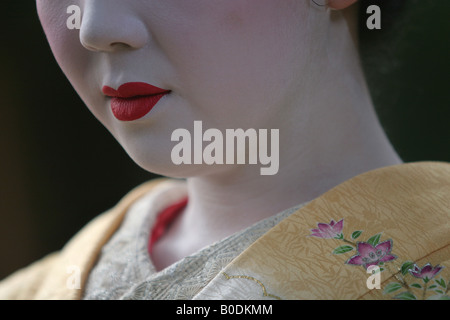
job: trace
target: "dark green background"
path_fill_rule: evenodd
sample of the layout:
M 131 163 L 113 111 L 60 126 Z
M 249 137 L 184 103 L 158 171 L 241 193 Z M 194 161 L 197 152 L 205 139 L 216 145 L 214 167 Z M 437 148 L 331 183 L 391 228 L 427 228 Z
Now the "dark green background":
M 80 100 L 56 64 L 37 20 L 34 1 L 10 0 L 2 2 L 1 33 L 0 119 L 1 123 L 0 151 L 0 278 L 60 247 L 89 220 L 112 206 L 129 190 L 140 183 L 154 177 L 134 164 L 115 140 L 94 118 Z M 406 0 L 402 14 L 394 17 L 395 23 L 389 24 L 382 19 L 382 31 L 362 31 L 363 40 L 361 47 L 370 85 L 380 118 L 394 146 L 405 161 L 435 160 L 450 161 L 450 139 L 449 62 L 450 0 Z

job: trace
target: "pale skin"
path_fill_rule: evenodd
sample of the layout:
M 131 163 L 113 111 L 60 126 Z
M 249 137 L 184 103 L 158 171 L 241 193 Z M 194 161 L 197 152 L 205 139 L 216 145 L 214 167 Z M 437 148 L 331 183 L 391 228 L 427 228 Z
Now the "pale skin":
M 317 10 L 309 0 L 218 0 L 214 1 L 202 0 L 85 0 L 67 1 L 37 0 L 39 15 L 53 52 L 60 66 L 89 109 L 120 143 L 133 160 L 146 170 L 171 177 L 187 178 L 189 205 L 154 247 L 152 259 L 158 270 L 208 245 L 286 209 L 311 200 L 350 178 L 367 171 L 401 162 L 382 129 L 376 116 L 359 61 L 355 32 L 354 0 L 334 0 L 329 2 L 330 10 Z M 280 162 L 278 174 L 269 176 L 260 175 L 260 165 L 173 165 L 169 154 L 174 145 L 170 140 L 171 132 L 178 128 L 192 129 L 194 120 L 202 120 L 205 127 L 223 130 L 230 128 L 280 128 Z M 124 123 L 112 117 L 107 98 L 100 92 L 103 85 L 117 87 L 126 81 L 143 81 L 173 92 L 148 115 L 134 123 Z M 83 22 L 80 30 L 67 30 L 65 10 L 71 4 L 79 5 L 83 12 Z

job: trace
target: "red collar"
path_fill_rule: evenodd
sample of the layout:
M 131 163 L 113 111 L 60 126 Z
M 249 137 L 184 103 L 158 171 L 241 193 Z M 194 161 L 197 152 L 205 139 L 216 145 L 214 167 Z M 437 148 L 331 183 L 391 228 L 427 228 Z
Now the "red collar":
M 159 213 L 157 217 L 150 236 L 148 244 L 148 251 L 150 255 L 152 253 L 153 245 L 163 236 L 170 224 L 174 221 L 187 205 L 188 200 L 187 196 L 181 200 L 171 205 Z

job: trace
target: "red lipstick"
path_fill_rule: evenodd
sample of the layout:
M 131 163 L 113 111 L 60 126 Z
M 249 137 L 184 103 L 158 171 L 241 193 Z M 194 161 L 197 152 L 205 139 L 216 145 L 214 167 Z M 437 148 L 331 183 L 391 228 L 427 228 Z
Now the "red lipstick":
M 141 118 L 150 112 L 163 96 L 171 92 L 168 90 L 162 89 L 143 82 L 130 82 L 122 85 L 116 90 L 105 85 L 102 90 L 105 95 L 111 97 L 111 108 L 114 115 L 118 120 L 125 121 L 133 121 Z

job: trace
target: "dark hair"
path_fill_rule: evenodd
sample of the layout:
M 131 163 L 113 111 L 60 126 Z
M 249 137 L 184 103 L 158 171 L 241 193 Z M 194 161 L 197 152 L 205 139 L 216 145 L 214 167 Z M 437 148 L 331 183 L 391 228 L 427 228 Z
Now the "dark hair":
M 359 20 L 358 39 L 361 58 L 369 83 L 376 83 L 379 78 L 383 73 L 385 76 L 396 62 L 397 57 L 396 50 L 396 46 L 400 43 L 401 33 L 405 31 L 407 9 L 406 0 L 359 0 Z M 366 9 L 372 5 L 376 5 L 380 8 L 381 14 L 381 29 L 368 30 L 366 21 L 370 17 Z M 374 95 L 378 94 L 377 87 L 370 86 Z M 415 0 L 409 0 L 408 5 L 414 4 Z
M 370 82 L 372 76 L 383 72 L 382 69 L 386 72 L 390 65 L 395 64 L 396 55 L 395 50 L 395 46 L 399 44 L 402 32 L 405 32 L 406 16 L 408 7 L 405 0 L 359 0 L 359 21 L 358 38 L 361 59 Z M 380 8 L 381 14 L 381 29 L 369 29 L 366 22 L 370 15 L 367 12 L 367 8 L 372 5 L 376 5 Z M 408 5 L 414 4 L 415 0 L 409 0 Z
M 448 20 L 448 13 L 450 9 L 450 1 L 438 0 L 359 0 L 359 48 L 361 60 L 376 109 L 384 128 L 403 160 L 407 161 L 437 159 L 448 159 L 449 155 L 446 143 L 448 136 L 448 109 L 447 81 L 449 66 L 447 58 L 449 46 L 446 36 L 450 31 L 450 24 Z M 369 16 L 366 12 L 367 7 L 372 4 L 378 5 L 381 10 L 381 30 L 369 30 L 366 25 L 366 21 Z
M 401 22 L 402 14 L 404 13 L 406 4 L 405 0 L 359 0 L 359 27 L 360 41 L 375 41 L 376 38 L 381 36 L 380 34 L 392 31 L 392 27 L 397 24 L 397 25 Z M 366 21 L 368 17 L 367 8 L 372 5 L 376 5 L 380 8 L 381 12 L 382 22 L 382 28 L 379 30 L 369 30 L 366 25 Z
M 407 10 L 405 0 L 359 0 L 358 33 L 358 39 L 361 61 L 377 112 L 381 118 L 389 118 L 390 115 L 385 112 L 389 109 L 381 106 L 386 106 L 386 97 L 385 99 L 387 78 L 391 78 L 400 62 L 397 49 L 401 42 L 401 33 L 399 30 L 405 31 L 405 17 Z M 381 29 L 368 29 L 366 21 L 370 17 L 366 9 L 372 5 L 376 5 L 380 8 L 381 14 Z M 385 130 L 390 131 L 385 125 Z

